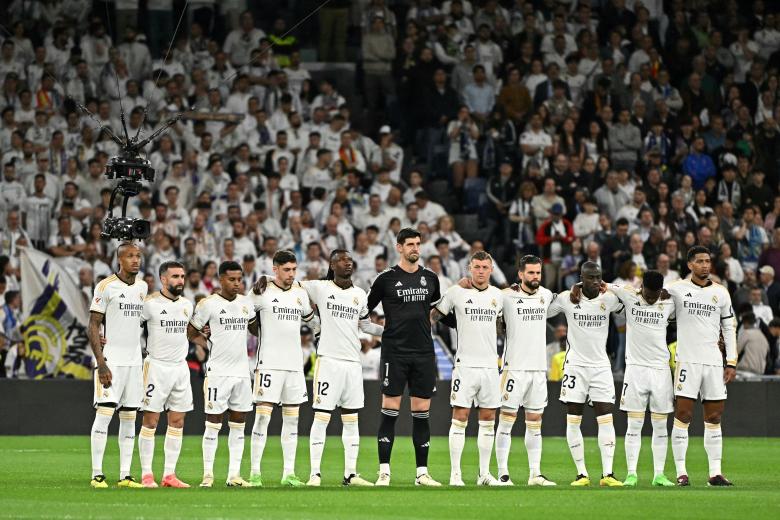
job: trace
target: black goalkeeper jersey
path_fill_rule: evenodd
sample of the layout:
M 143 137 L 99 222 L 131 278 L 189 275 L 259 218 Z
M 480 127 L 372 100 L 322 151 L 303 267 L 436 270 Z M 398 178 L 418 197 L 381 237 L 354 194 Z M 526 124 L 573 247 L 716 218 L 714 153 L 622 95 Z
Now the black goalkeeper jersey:
M 372 311 L 381 301 L 385 317 L 384 332 L 382 338 L 383 355 L 407 357 L 416 356 L 434 356 L 430 318 L 430 308 L 441 298 L 438 278 L 434 272 L 420 266 L 414 273 L 408 273 L 396 265 L 379 274 L 372 285 L 368 297 L 368 308 Z

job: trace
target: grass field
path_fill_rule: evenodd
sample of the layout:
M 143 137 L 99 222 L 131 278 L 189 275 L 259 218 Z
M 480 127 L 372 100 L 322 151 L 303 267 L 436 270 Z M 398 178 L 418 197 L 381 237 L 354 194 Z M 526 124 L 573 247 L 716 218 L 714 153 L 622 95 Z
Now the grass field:
M 633 489 L 572 488 L 568 485 L 575 473 L 564 438 L 545 438 L 542 467 L 545 474 L 560 484 L 557 488 L 526 488 L 526 458 L 521 437 L 514 440 L 510 464 L 517 485 L 513 488 L 478 488 L 474 485 L 477 469 L 476 439 L 469 437 L 463 457 L 463 472 L 468 488 L 414 488 L 414 454 L 408 438 L 396 438 L 393 456 L 393 486 L 388 489 L 341 489 L 343 459 L 341 439 L 329 437 L 323 462 L 323 489 L 290 489 L 278 487 L 282 464 L 278 437 L 269 439 L 263 466 L 266 487 L 259 489 L 229 489 L 220 485 L 210 490 L 190 489 L 131 490 L 114 488 L 118 466 L 116 436 L 110 437 L 104 469 L 113 488 L 95 491 L 89 487 L 90 456 L 88 436 L 80 437 L 0 437 L 0 518 L 235 518 L 332 519 L 357 518 L 376 519 L 429 518 L 556 518 L 569 519 L 596 518 L 780 518 L 780 440 L 773 438 L 725 438 L 723 471 L 736 485 L 729 489 L 706 488 L 707 464 L 701 438 L 691 438 L 688 466 L 691 488 L 651 488 L 651 453 L 648 438 L 643 446 L 639 467 L 640 487 Z M 186 437 L 177 472 L 181 479 L 197 486 L 201 475 L 200 437 Z M 449 477 L 447 438 L 434 438 L 431 443 L 431 474 L 445 484 Z M 358 465 L 364 476 L 374 479 L 376 470 L 376 439 L 364 436 Z M 591 477 L 600 474 L 600 459 L 595 438 L 587 438 L 586 459 Z M 217 482 L 223 483 L 227 467 L 227 437 L 222 435 L 216 467 Z M 300 438 L 297 472 L 304 481 L 308 475 L 308 439 Z M 620 441 L 616 451 L 615 473 L 620 479 L 625 476 L 624 452 Z M 155 466 L 159 480 L 162 463 L 162 436 L 158 436 Z M 247 441 L 242 471 L 248 477 L 249 446 Z M 666 475 L 675 477 L 670 449 Z M 133 466 L 134 475 L 141 480 L 136 450 Z

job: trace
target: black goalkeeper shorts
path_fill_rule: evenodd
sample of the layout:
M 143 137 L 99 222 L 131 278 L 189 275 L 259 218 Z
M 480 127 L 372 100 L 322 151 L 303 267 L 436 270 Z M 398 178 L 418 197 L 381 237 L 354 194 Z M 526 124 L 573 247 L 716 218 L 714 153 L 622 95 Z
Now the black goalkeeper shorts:
M 409 396 L 428 399 L 436 393 L 437 365 L 435 356 L 403 357 L 381 357 L 380 374 L 382 394 L 393 397 L 403 395 L 406 387 L 409 387 Z

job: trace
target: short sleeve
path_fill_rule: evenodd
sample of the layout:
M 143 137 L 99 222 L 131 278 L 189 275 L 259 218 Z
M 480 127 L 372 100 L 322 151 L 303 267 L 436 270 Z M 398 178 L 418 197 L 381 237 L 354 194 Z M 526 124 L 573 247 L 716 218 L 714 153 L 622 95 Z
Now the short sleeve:
M 371 286 L 370 291 L 368 295 L 368 302 L 367 304 L 369 311 L 373 309 L 381 302 L 384 297 L 384 293 L 383 289 L 384 283 L 384 278 L 382 274 L 379 274 L 375 279 Z
M 548 308 L 547 313 L 547 318 L 552 318 L 565 311 L 564 302 L 568 300 L 569 291 L 567 290 L 559 295 L 556 293 L 552 293 L 552 300 Z
M 190 323 L 194 328 L 198 330 L 202 330 L 205 325 L 209 322 L 210 314 L 207 299 L 202 299 L 195 308 Z
M 109 296 L 108 291 L 108 284 L 98 284 L 95 289 L 90 308 L 90 312 L 96 312 L 101 314 L 105 314 L 108 306 L 108 300 Z
M 722 291 L 723 293 L 721 304 L 721 320 L 729 319 L 734 317 L 734 313 L 730 296 L 726 291 Z
M 613 293 L 611 293 L 610 298 L 610 310 L 613 312 L 619 312 L 624 308 L 623 304 L 619 298 Z
M 319 305 L 320 298 L 320 294 L 321 280 L 311 280 L 309 281 L 301 281 L 300 283 L 303 288 L 309 297 L 310 301 L 315 305 Z
M 446 316 L 453 310 L 455 301 L 456 294 L 459 289 L 459 286 L 453 286 L 445 292 L 444 296 L 436 303 L 434 308 L 443 315 Z
M 302 296 L 301 302 L 302 306 L 302 319 L 305 321 L 309 321 L 313 315 L 313 311 L 309 297 L 305 290 L 301 290 Z
M 362 295 L 360 299 L 361 303 L 361 307 L 359 313 L 359 319 L 365 319 L 369 318 L 370 313 L 367 302 L 367 297 Z
M 152 301 L 153 300 L 149 299 L 144 301 L 141 318 L 141 321 L 144 322 L 148 321 L 151 317 L 151 309 Z
M 438 277 L 434 275 L 429 277 L 432 282 L 433 286 L 433 291 L 431 297 L 431 302 L 436 303 L 441 299 L 440 286 L 439 282 Z

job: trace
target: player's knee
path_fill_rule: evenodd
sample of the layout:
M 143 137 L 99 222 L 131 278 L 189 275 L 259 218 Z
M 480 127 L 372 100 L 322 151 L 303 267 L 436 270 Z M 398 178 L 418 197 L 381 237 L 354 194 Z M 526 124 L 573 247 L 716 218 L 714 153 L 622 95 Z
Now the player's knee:
M 613 405 L 610 403 L 594 403 L 594 410 L 597 416 L 607 415 L 612 413 Z
M 142 423 L 143 427 L 151 429 L 156 429 L 158 425 L 159 421 L 159 414 L 153 413 L 144 413 Z M 168 421 L 168 425 L 178 428 L 182 427 L 174 424 L 173 420 L 169 416 Z
M 712 424 L 720 424 L 721 420 L 722 412 L 720 409 L 715 411 L 704 411 L 704 422 Z
M 479 420 L 482 421 L 491 421 L 495 420 L 496 413 L 496 409 L 480 409 L 479 412 Z
M 470 409 L 459 407 L 453 407 L 452 418 L 457 421 L 464 422 L 468 421 Z
M 525 420 L 528 421 L 541 421 L 543 416 L 544 415 L 540 412 L 535 412 L 527 411 L 525 414 Z M 504 413 L 503 411 L 502 414 Z
M 689 410 L 677 410 L 675 413 L 675 419 L 676 419 L 683 423 L 687 424 L 691 423 L 693 412 Z
M 567 403 L 567 415 L 577 415 L 582 416 L 584 408 L 584 404 L 580 403 Z

